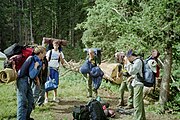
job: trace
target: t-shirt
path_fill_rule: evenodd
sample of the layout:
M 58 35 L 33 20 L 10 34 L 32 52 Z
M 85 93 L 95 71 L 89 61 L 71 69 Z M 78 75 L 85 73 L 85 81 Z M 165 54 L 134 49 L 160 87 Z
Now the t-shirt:
M 52 49 L 52 52 L 50 59 L 48 63 L 49 68 L 50 67 L 57 68 L 59 67 L 59 59 L 61 52 L 60 54 L 59 50 L 55 51 L 56 50 Z M 51 50 L 49 50 L 46 55 L 47 58 L 49 58 L 50 52 Z

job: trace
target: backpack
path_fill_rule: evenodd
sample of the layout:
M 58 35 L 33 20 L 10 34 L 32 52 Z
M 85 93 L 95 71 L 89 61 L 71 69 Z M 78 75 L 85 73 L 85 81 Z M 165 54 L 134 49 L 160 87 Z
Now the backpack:
M 90 120 L 90 116 L 89 109 L 87 105 L 82 105 L 78 106 L 74 106 L 73 113 L 73 117 L 74 119 L 72 120 Z
M 33 55 L 33 48 L 28 48 L 24 47 L 23 49 L 22 47 L 20 53 L 16 54 L 16 52 L 15 54 L 12 49 L 12 52 L 8 51 L 10 52 L 8 53 L 14 53 L 14 54 L 15 55 L 11 54 L 11 56 L 6 62 L 5 60 L 4 67 L 7 68 L 12 68 L 13 64 L 15 64 L 16 71 L 18 71 L 29 56 Z
M 144 60 L 140 59 L 141 60 L 143 64 L 142 65 L 142 69 L 143 77 L 141 77 L 138 73 L 137 76 L 140 80 L 142 83 L 143 81 L 144 86 L 149 87 L 153 87 L 155 84 L 155 74 L 150 68 L 148 64 L 148 61 L 149 59 L 142 61 Z
M 92 120 L 107 120 L 106 116 L 102 107 L 101 103 L 95 99 L 92 99 L 88 104 L 89 107 L 90 117 Z
M 95 54 L 95 57 L 96 61 L 95 59 L 96 64 L 99 63 L 97 64 L 101 64 L 101 51 L 103 51 L 99 48 L 90 48 L 94 50 Z M 89 49 L 87 48 L 86 48 L 84 50 L 87 54 Z
M 9 58 L 12 56 L 16 54 L 20 54 L 23 47 L 23 46 L 20 45 L 16 43 L 12 45 L 4 50 L 4 54 Z
M 108 120 L 104 112 L 102 104 L 97 100 L 95 99 L 91 99 L 93 100 L 89 101 L 87 105 L 85 105 L 75 106 L 73 110 L 73 117 L 74 119 L 72 120 Z

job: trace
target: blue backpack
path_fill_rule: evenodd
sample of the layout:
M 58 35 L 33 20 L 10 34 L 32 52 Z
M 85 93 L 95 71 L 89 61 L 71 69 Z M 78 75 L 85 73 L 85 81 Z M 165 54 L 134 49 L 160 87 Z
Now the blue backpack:
M 155 74 L 150 68 L 148 64 L 147 64 L 149 59 L 142 61 L 144 60 L 140 59 L 141 60 L 143 64 L 142 65 L 142 69 L 143 77 L 142 77 L 138 74 L 137 73 L 138 78 L 142 81 L 140 82 L 143 82 L 144 86 L 149 87 L 153 87 L 155 84 Z

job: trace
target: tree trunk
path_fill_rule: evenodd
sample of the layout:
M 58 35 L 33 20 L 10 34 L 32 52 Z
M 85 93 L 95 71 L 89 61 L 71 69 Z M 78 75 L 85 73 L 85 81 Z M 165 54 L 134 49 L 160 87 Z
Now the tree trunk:
M 167 47 L 165 51 L 165 55 L 164 66 L 164 72 L 161 84 L 160 93 L 159 101 L 162 106 L 163 104 L 163 108 L 164 106 L 168 100 L 170 87 L 170 77 L 171 73 L 172 61 L 172 45 L 170 44 L 171 45 L 167 45 Z
M 18 3 L 18 34 L 19 40 L 17 40 L 21 42 L 19 43 L 22 43 L 22 38 L 21 40 L 22 36 L 22 28 L 21 24 L 22 26 L 21 22 L 22 16 L 21 5 L 21 1 L 19 0 Z
M 31 42 L 34 43 L 34 40 L 32 28 L 32 1 L 30 0 L 30 30 L 31 38 Z

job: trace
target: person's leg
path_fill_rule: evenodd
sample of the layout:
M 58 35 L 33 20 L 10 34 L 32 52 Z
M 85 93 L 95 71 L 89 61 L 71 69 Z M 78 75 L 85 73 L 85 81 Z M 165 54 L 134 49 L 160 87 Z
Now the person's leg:
M 45 99 L 45 85 L 43 84 L 42 83 L 41 88 L 38 100 L 37 101 L 37 105 L 39 106 L 43 104 Z
M 117 106 L 124 106 L 124 92 L 127 88 L 126 82 L 124 81 L 123 81 L 120 86 L 119 91 L 119 102 Z
M 56 84 L 57 85 L 59 85 L 59 72 L 56 70 L 54 70 L 53 75 L 54 80 L 55 78 Z M 54 96 L 53 100 L 55 100 L 56 102 L 57 96 L 57 90 L 58 88 L 54 90 Z
M 144 105 L 143 100 L 143 86 L 137 85 L 134 87 L 134 99 L 133 104 L 134 102 L 133 106 L 134 104 L 134 111 L 135 109 L 134 114 L 134 120 L 146 120 L 145 115 Z
M 92 78 L 89 76 L 87 83 L 88 96 L 88 97 L 92 97 Z
M 39 86 L 37 86 L 33 81 L 31 86 L 34 100 L 34 106 L 36 104 L 39 98 L 40 89 Z
M 27 117 L 25 118 L 29 119 L 32 111 L 34 107 L 34 101 L 33 94 L 30 83 L 28 86 L 28 90 L 27 94 L 28 104 Z
M 27 99 L 26 94 L 27 96 L 27 92 L 28 86 L 27 88 L 28 84 L 28 80 L 25 78 L 26 79 L 21 79 L 17 80 L 17 120 L 26 120 L 27 110 Z
M 130 82 L 125 82 L 127 83 L 128 93 L 128 105 L 131 109 L 133 106 L 133 88 Z
M 48 91 L 46 91 L 45 94 L 45 99 L 44 103 L 48 103 Z

